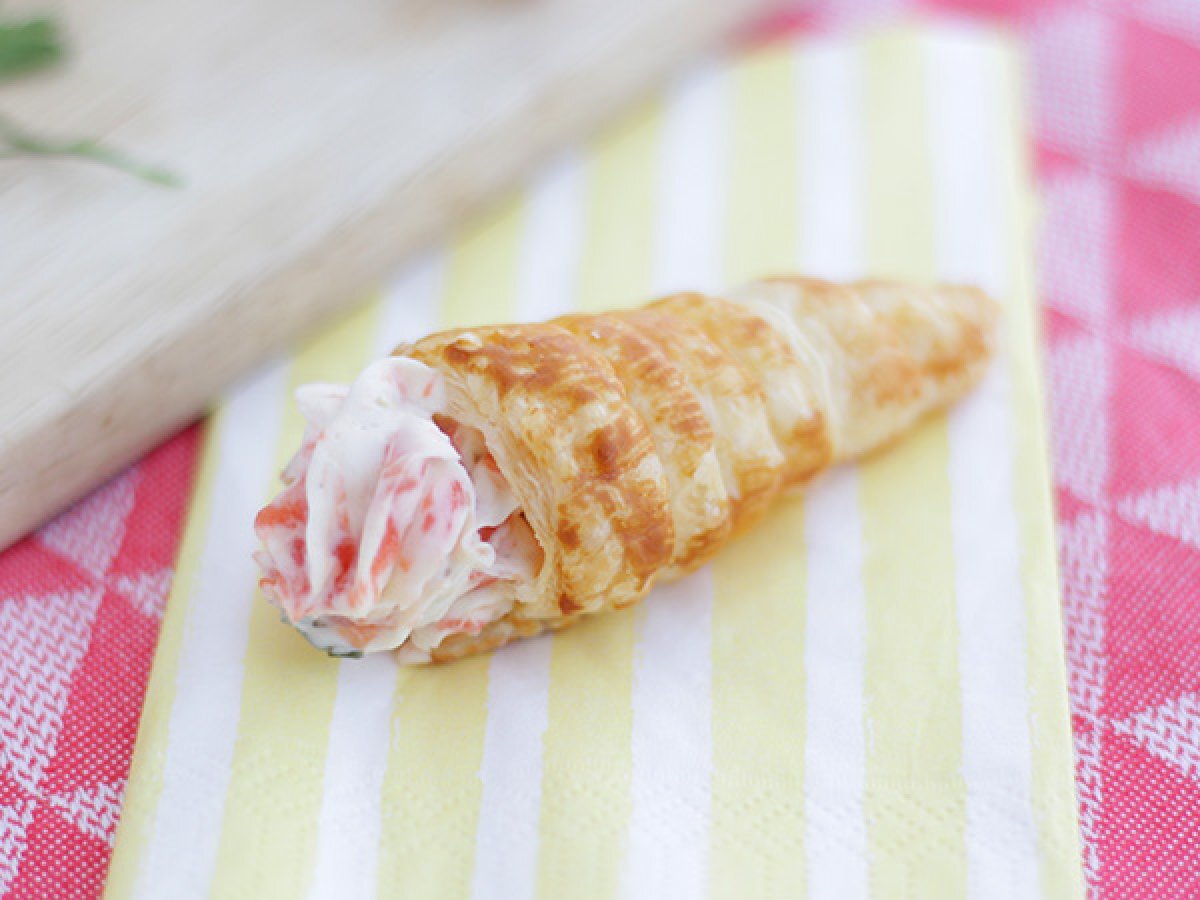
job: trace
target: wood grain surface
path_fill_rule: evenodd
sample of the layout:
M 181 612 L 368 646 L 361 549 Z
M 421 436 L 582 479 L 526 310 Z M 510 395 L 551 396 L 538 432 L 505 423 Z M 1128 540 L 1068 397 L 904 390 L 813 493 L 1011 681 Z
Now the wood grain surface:
M 232 380 L 378 285 L 398 263 L 553 147 L 588 130 L 765 5 L 760 0 L 248 0 L 73 0 L 47 4 L 4 4 L 7 16 L 35 10 L 60 16 L 72 49 L 67 65 L 0 89 L 0 112 L 49 134 L 102 136 L 138 157 L 167 166 L 185 180 L 180 189 L 160 189 L 98 166 L 68 161 L 0 160 L 0 439 L 0 547 L 7 544 L 201 412 Z

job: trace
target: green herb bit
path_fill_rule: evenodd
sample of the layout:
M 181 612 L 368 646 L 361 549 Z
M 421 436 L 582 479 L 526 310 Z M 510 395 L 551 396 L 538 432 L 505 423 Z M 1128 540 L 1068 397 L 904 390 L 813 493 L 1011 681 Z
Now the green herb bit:
M 143 163 L 112 147 L 93 139 L 57 140 L 49 139 L 30 133 L 6 117 L 0 115 L 0 159 L 27 157 L 58 157 L 79 159 L 109 166 L 153 184 L 165 187 L 179 187 L 183 182 L 178 175 L 167 169 Z
M 0 81 L 19 76 L 54 64 L 62 57 L 63 48 L 55 21 L 48 18 L 38 18 L 22 22 L 0 25 Z

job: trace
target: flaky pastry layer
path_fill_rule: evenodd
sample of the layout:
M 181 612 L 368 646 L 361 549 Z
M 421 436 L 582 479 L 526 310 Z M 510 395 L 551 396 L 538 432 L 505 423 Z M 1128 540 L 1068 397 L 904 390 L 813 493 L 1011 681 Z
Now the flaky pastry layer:
M 897 438 L 921 417 L 954 401 L 980 379 L 990 354 L 999 309 L 979 289 L 957 286 L 918 287 L 883 280 L 843 285 L 797 276 L 756 281 L 723 297 L 692 293 L 664 297 L 643 307 L 601 314 L 566 316 L 547 323 L 463 328 L 442 332 L 397 350 L 441 371 L 446 380 L 450 416 L 482 431 L 498 466 L 513 489 L 544 555 L 536 578 L 518 587 L 514 609 L 476 635 L 454 634 L 432 653 L 435 661 L 450 660 L 573 623 L 587 614 L 630 606 L 645 597 L 655 582 L 687 573 L 709 561 L 731 536 L 757 522 L 784 489 L 801 487 L 832 463 L 860 457 Z

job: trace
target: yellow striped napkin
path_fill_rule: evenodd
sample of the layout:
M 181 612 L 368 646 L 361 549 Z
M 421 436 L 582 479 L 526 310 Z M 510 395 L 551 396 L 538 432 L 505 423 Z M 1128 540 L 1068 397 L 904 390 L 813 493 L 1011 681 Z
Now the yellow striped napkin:
M 107 890 L 112 897 L 745 897 L 1072 897 L 1081 891 L 1031 275 L 1029 188 L 1014 48 L 988 32 L 909 28 L 865 36 L 785 44 L 703 67 L 584 149 L 561 158 L 530 185 L 409 269 L 376 301 L 232 393 L 213 419 L 148 695 Z M 315 652 L 256 595 L 250 523 L 302 433 L 290 392 L 303 381 L 350 379 L 367 360 L 436 326 L 547 316 L 569 308 L 602 309 L 677 288 L 715 288 L 775 270 L 848 278 L 867 274 L 979 282 L 1007 304 L 1002 356 L 978 394 L 865 466 L 839 470 L 776 512 L 705 571 L 657 591 L 642 607 L 450 667 L 400 670 L 387 658 L 337 662 Z

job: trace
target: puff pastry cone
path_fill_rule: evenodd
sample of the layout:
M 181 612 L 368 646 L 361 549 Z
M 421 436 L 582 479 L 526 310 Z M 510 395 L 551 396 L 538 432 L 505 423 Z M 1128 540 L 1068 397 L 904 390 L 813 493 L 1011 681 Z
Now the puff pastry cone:
M 752 526 L 784 491 L 800 489 L 830 465 L 860 457 L 896 439 L 922 417 L 953 402 L 979 380 L 991 355 L 998 305 L 977 288 L 957 286 L 923 287 L 876 279 L 841 285 L 804 277 L 772 277 L 719 296 L 693 293 L 671 295 L 644 306 L 598 314 L 567 315 L 544 323 L 462 328 L 445 331 L 394 350 L 439 372 L 446 393 L 441 418 L 478 430 L 539 548 L 536 569 L 512 584 L 508 608 L 497 619 L 445 636 L 413 661 L 448 661 L 641 601 L 656 583 L 688 574 L 712 559 L 732 537 Z

